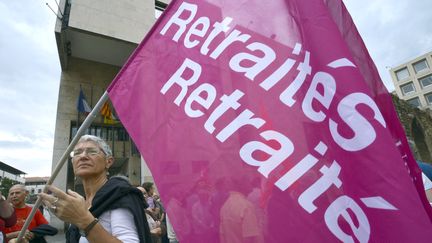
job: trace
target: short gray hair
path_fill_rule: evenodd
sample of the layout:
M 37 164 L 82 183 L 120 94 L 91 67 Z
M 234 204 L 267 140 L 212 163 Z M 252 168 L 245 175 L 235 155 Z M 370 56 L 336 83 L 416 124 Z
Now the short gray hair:
M 84 135 L 79 139 L 78 143 L 85 142 L 93 142 L 97 144 L 107 156 L 112 156 L 112 151 L 110 147 L 106 142 L 106 141 L 99 137 L 92 135 Z
M 28 190 L 24 184 L 17 184 L 13 185 L 10 189 L 15 188 L 20 188 L 20 190 L 27 192 L 28 192 Z

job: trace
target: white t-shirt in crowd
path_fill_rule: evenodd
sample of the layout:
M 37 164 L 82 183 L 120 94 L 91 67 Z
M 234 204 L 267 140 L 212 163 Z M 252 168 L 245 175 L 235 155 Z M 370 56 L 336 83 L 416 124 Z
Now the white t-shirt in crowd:
M 99 222 L 103 227 L 107 231 L 121 241 L 125 243 L 132 243 L 139 242 L 139 238 L 132 213 L 128 209 L 119 208 L 121 209 L 116 209 L 105 212 L 99 217 Z M 81 237 L 78 243 L 88 243 L 88 241 L 85 237 Z

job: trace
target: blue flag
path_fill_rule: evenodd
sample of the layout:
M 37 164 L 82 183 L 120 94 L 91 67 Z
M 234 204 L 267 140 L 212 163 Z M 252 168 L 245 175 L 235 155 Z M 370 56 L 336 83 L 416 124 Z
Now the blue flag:
M 80 87 L 80 91 L 79 96 L 77 102 L 77 108 L 78 112 L 86 113 L 90 113 L 92 109 L 89 105 L 86 100 L 82 89 Z

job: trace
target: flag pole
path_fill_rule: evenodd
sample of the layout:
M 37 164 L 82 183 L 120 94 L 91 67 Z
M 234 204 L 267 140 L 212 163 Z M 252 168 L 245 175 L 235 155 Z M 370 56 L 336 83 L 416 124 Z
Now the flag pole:
M 79 122 L 80 124 L 80 112 L 78 108 L 80 100 L 78 97 L 77 106 L 77 123 L 76 125 L 78 130 L 80 126 Z M 82 90 L 81 83 L 80 86 L 80 90 L 79 97 Z
M 79 128 L 76 134 L 58 162 L 51 176 L 45 186 L 43 191 L 46 193 L 47 191 L 47 186 L 51 185 L 59 173 L 64 164 L 67 160 L 71 151 L 72 151 L 74 147 L 77 143 L 79 139 L 85 132 L 90 126 L 94 120 L 98 115 L 104 103 L 109 99 L 108 93 L 109 92 L 105 91 L 90 113 L 85 119 L 82 124 Z M 17 242 L 20 243 L 29 225 L 42 201 L 41 197 L 38 197 L 36 202 L 25 222 L 17 238 Z

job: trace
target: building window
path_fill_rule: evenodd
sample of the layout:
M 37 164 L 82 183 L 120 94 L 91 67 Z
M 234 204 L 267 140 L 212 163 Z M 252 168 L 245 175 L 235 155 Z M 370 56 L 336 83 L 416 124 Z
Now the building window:
M 420 101 L 418 97 L 408 100 L 407 101 L 411 106 L 416 108 L 420 107 Z
M 400 86 L 401 90 L 403 94 L 404 95 L 405 95 L 415 92 L 415 88 L 413 83 L 411 81 L 410 83 Z
M 406 67 L 404 68 L 403 68 L 395 72 L 396 76 L 399 82 L 400 81 L 406 79 L 410 76 L 408 69 Z
M 426 76 L 422 78 L 419 79 L 420 82 L 423 88 L 428 86 L 431 85 L 432 85 L 432 75 L 427 75 L 429 76 Z
M 428 104 L 432 105 L 432 93 L 428 93 L 430 94 L 426 94 L 425 97 L 426 100 Z
M 106 141 L 129 141 L 129 136 L 127 132 L 124 127 L 112 126 L 105 126 L 91 125 L 88 129 L 85 134 L 88 134 L 97 136 L 102 138 Z M 71 137 L 74 137 L 78 130 L 78 129 L 75 123 L 74 124 L 73 122 L 71 127 L 72 131 Z
M 157 0 L 155 2 L 155 15 L 156 19 L 159 18 L 163 11 L 166 9 L 167 5 L 167 4 L 161 1 Z
M 420 61 L 413 64 L 414 69 L 416 73 L 420 73 L 421 72 L 429 69 L 428 63 L 427 63 L 426 59 L 424 59 Z

